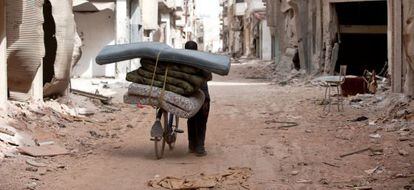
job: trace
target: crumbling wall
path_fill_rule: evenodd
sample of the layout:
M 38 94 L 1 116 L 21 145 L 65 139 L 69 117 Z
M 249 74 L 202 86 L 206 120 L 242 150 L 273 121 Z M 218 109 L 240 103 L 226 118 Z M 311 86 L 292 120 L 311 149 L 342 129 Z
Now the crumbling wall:
M 43 21 L 43 0 L 7 0 L 6 3 L 7 11 L 6 9 L 7 21 L 6 25 L 7 37 L 7 42 L 8 84 L 9 90 L 14 91 L 27 93 L 31 88 L 32 82 L 38 69 L 41 65 L 44 54 L 44 50 L 43 31 L 42 27 Z
M 279 33 L 279 45 L 281 56 L 278 66 L 278 70 L 287 73 L 295 67 L 293 61 L 295 56 L 298 52 L 298 40 L 296 24 L 297 13 L 292 6 L 289 0 L 283 0 L 277 4 L 278 6 L 276 11 L 275 16 L 279 16 L 275 22 L 277 27 L 274 31 Z
M 293 6 L 292 8 L 292 1 L 289 5 L 288 0 L 282 0 L 281 7 L 281 11 L 283 15 L 283 29 L 282 46 L 285 51 L 288 48 L 297 48 L 298 44 L 298 40 L 296 28 L 296 24 L 297 12 L 296 13 Z
M 63 94 L 68 87 L 70 79 L 70 75 L 72 60 L 72 56 L 74 48 L 75 32 L 75 24 L 74 17 L 72 9 L 72 0 L 67 0 L 63 1 L 59 0 L 49 0 L 52 5 L 52 14 L 55 21 L 56 29 L 57 48 L 56 52 L 56 56 L 54 66 L 54 75 L 51 81 L 44 85 L 44 96 L 59 95 Z
M 406 75 L 404 88 L 405 94 L 406 94 L 413 97 L 414 95 L 414 2 L 411 0 L 405 0 L 403 3 L 404 8 L 404 12 L 403 27 L 404 28 L 403 35 L 403 43 L 406 56 Z
M 82 40 L 79 35 L 78 32 L 75 32 L 74 41 L 74 47 L 72 57 L 71 65 L 72 71 L 74 70 L 73 69 L 79 61 L 81 59 L 82 53 L 82 48 L 81 50 L 82 44 Z M 71 76 L 73 73 L 73 72 L 71 72 Z
M 45 64 L 44 77 L 44 96 L 57 95 L 63 94 L 67 88 L 70 80 L 70 74 L 73 50 L 75 28 L 74 27 L 74 20 L 72 10 L 72 0 L 61 1 L 57 0 L 48 0 L 46 5 L 44 0 L 7 0 L 7 51 L 8 55 L 7 59 L 8 67 L 8 82 L 9 90 L 17 92 L 28 93 L 31 89 L 34 78 L 42 62 Z M 47 23 L 43 18 L 48 18 Z M 43 8 L 47 5 L 47 11 Z

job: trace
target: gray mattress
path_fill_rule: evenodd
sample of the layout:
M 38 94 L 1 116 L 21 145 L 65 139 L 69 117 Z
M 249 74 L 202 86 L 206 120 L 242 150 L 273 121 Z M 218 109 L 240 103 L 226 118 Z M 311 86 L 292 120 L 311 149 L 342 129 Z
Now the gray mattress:
M 137 43 L 114 45 L 109 45 L 103 48 L 100 52 L 96 58 L 96 62 L 101 65 L 128 60 L 136 58 L 147 58 L 156 59 L 159 52 L 161 52 L 159 59 L 159 61 L 186 65 L 191 66 L 221 75 L 228 75 L 230 68 L 230 58 L 227 56 L 214 54 L 198 51 L 182 49 L 175 49 L 163 43 L 155 42 L 141 42 Z

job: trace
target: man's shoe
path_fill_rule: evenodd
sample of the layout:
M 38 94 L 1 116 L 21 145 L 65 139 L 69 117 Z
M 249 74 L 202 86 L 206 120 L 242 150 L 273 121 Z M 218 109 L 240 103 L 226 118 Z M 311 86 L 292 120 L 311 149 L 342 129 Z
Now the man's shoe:
M 188 152 L 191 153 L 195 153 L 196 152 L 194 147 L 190 146 L 189 147 Z
M 196 156 L 200 157 L 208 155 L 207 154 L 207 153 L 204 147 L 197 147 L 194 152 L 196 155 Z

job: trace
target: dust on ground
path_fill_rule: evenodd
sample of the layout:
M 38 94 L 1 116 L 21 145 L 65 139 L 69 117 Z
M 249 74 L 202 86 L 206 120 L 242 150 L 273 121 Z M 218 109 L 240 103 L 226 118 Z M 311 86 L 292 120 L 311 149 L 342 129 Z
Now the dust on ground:
M 330 113 L 325 115 L 321 104 L 323 89 L 306 82 L 291 82 L 279 84 L 264 76 L 256 76 L 256 69 L 268 68 L 259 61 L 254 63 L 233 64 L 230 76 L 226 77 L 215 76 L 210 88 L 212 101 L 207 133 L 206 147 L 209 155 L 200 158 L 188 153 L 186 133 L 179 135 L 174 151 L 167 151 L 164 159 L 156 160 L 154 154 L 153 143 L 149 138 L 149 131 L 155 116 L 155 111 L 149 107 L 142 108 L 124 104 L 115 98 L 113 104 L 109 106 L 72 94 L 68 100 L 50 101 L 60 103 L 69 103 L 68 111 L 53 109 L 29 109 L 30 105 L 13 104 L 16 111 L 4 115 L 2 119 L 9 118 L 9 124 L 30 134 L 52 140 L 69 151 L 68 155 L 36 158 L 14 152 L 5 153 L 0 160 L 0 189 L 152 189 L 147 183 L 155 178 L 192 176 L 201 174 L 209 176 L 237 167 L 251 169 L 251 175 L 242 185 L 234 183 L 224 189 L 347 189 L 351 188 L 370 189 L 414 189 L 414 127 L 413 120 L 414 102 L 399 94 L 392 94 L 385 92 L 375 95 L 361 95 L 345 99 L 345 112 L 337 112 L 334 105 Z M 84 116 L 70 113 L 71 107 L 84 107 L 93 110 L 94 115 Z M 15 145 L 1 144 L 8 150 L 12 150 Z M 110 87 L 119 91 L 125 90 L 124 86 Z M 182 119 L 179 124 L 185 130 L 186 121 Z M 296 125 L 288 125 L 291 121 Z

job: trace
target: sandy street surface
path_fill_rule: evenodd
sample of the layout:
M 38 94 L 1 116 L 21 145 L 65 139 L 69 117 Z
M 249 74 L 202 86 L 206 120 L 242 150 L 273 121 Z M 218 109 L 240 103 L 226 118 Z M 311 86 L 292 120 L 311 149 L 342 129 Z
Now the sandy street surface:
M 65 127 L 60 128 L 55 125 L 38 125 L 39 129 L 51 134 L 54 139 L 72 152 L 70 155 L 36 158 L 38 162 L 47 163 L 46 167 L 33 168 L 25 162 L 32 157 L 22 155 L 1 160 L 0 173 L 0 189 L 9 190 L 31 188 L 45 190 L 53 189 L 66 190 L 81 189 L 90 190 L 125 190 L 154 189 L 146 185 L 148 181 L 157 177 L 173 176 L 178 177 L 203 173 L 208 175 L 223 172 L 230 167 L 251 167 L 252 174 L 243 187 L 239 184 L 230 184 L 223 189 L 348 189 L 358 188 L 387 189 L 414 189 L 414 183 L 414 129 L 412 121 L 374 122 L 381 118 L 386 108 L 375 105 L 357 109 L 346 103 L 344 112 L 337 112 L 333 106 L 330 115 L 323 115 L 323 106 L 318 104 L 322 97 L 322 89 L 306 83 L 279 86 L 259 77 L 244 78 L 239 74 L 247 69 L 240 65 L 234 65 L 230 77 L 217 77 L 209 84 L 212 102 L 207 131 L 206 149 L 209 155 L 199 158 L 187 152 L 187 133 L 179 134 L 175 150 L 166 152 L 164 159 L 155 160 L 153 142 L 149 140 L 149 131 L 155 116 L 152 108 L 146 107 L 142 109 L 116 101 L 113 105 L 121 110 L 107 110 L 100 108 L 85 120 L 65 123 Z M 298 126 L 286 127 L 278 122 L 296 122 Z M 340 155 L 368 148 L 368 150 L 340 158 Z M 369 120 L 359 121 L 351 121 L 361 116 L 366 116 Z M 181 126 L 186 132 L 186 121 L 181 119 Z

